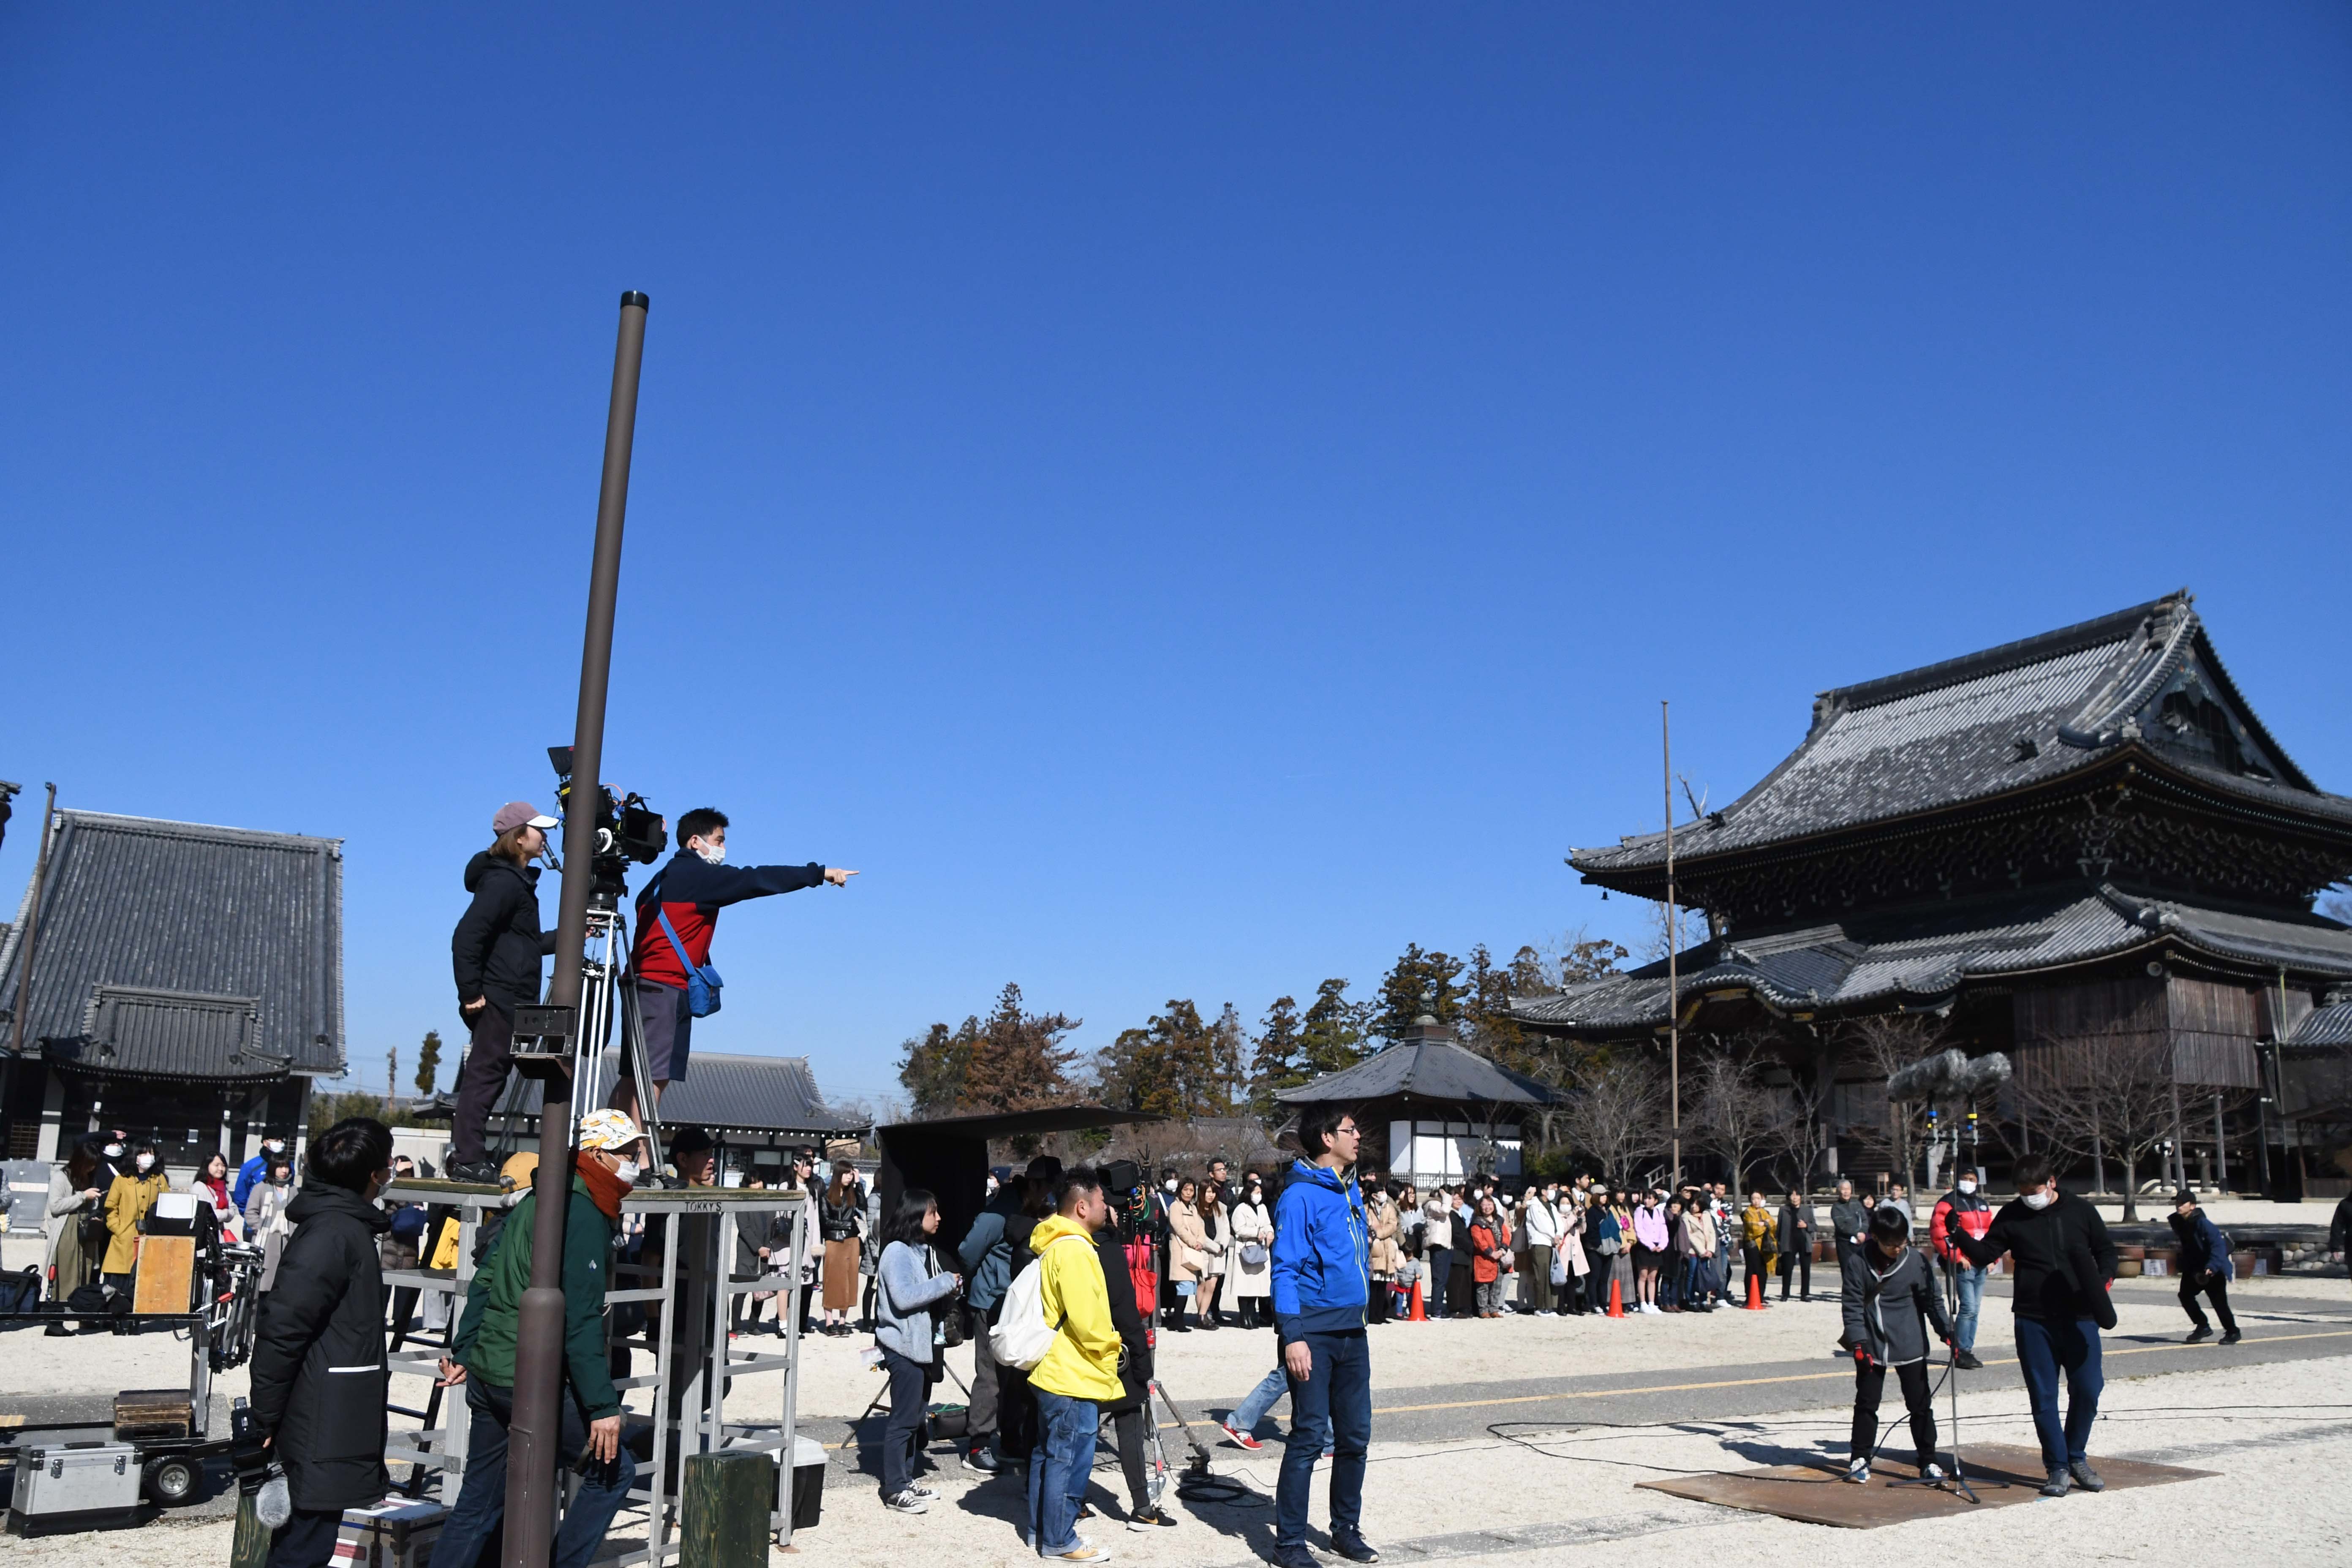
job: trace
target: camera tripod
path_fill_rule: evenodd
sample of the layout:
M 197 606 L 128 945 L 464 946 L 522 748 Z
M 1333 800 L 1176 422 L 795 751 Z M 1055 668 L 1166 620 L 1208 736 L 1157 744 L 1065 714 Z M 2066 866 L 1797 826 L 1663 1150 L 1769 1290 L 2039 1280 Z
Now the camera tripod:
M 617 1016 L 620 1026 L 616 1074 L 629 1073 L 637 1108 L 637 1120 L 648 1141 L 647 1168 L 659 1172 L 665 1145 L 645 1048 L 643 1020 L 635 984 L 626 984 L 627 925 L 615 900 L 600 889 L 592 895 L 589 908 L 570 1114 L 572 1125 L 604 1103 L 607 1090 L 603 1079 L 604 1050 Z

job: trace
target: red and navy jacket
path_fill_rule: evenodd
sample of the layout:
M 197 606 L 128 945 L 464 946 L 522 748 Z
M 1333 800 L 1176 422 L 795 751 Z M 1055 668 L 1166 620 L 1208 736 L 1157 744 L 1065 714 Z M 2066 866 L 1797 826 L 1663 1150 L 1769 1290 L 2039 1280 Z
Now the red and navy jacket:
M 666 912 L 690 961 L 698 967 L 708 963 L 719 910 L 728 904 L 819 885 L 824 881 L 824 866 L 814 862 L 802 866 L 731 867 L 708 864 L 691 850 L 682 848 L 636 897 L 638 924 L 630 963 L 636 977 L 679 988 L 687 986 L 687 972 L 657 916 Z
M 1966 1259 L 1958 1258 L 1948 1232 L 1955 1226 L 1971 1237 L 1981 1239 L 1990 1228 L 1994 1214 L 1982 1194 L 1960 1194 L 1956 1188 L 1937 1201 L 1931 1215 L 1930 1241 L 1935 1252 L 1948 1262 L 1969 1266 Z

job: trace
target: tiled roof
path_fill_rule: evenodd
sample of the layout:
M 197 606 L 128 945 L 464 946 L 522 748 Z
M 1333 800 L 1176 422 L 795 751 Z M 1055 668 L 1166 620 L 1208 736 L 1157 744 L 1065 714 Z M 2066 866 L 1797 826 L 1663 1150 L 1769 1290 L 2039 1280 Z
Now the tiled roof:
M 2294 1047 L 2352 1047 L 2352 1000 L 2331 1000 L 2328 1004 L 2314 1010 L 2293 1030 L 2285 1043 Z
M 1297 1104 L 1341 1100 L 1353 1102 L 1409 1094 L 1424 1100 L 1498 1104 L 1550 1104 L 1556 1097 L 1549 1088 L 1473 1052 L 1457 1041 L 1427 1033 L 1392 1044 L 1353 1066 L 1277 1093 L 1278 1100 Z
M 1815 700 L 1813 726 L 1800 747 L 1736 802 L 1675 831 L 1677 859 L 1694 860 L 1898 819 L 2010 793 L 2104 763 L 2125 747 L 2137 747 L 2159 765 L 2244 801 L 2352 824 L 2352 801 L 2319 791 L 2269 735 L 2231 683 L 2184 592 L 2113 615 L 1909 672 L 1823 692 Z M 2192 726 L 2160 724 L 2151 709 L 2186 673 L 2198 682 L 2190 695 L 2231 732 L 2224 742 L 2242 755 L 2237 768 L 2215 766 Z M 1597 881 L 1664 863 L 1664 834 L 1647 834 L 1572 854 L 1571 864 Z
M 338 1074 L 343 1069 L 341 841 L 60 809 L 37 928 L 26 1048 L 80 1070 L 211 1079 Z M 0 1016 L 12 1016 L 18 1001 L 24 920 L 32 898 L 30 886 L 0 956 Z
M 1841 1012 L 1935 1004 L 1948 998 L 1966 981 L 2015 975 L 2112 957 L 2146 946 L 2198 951 L 2220 959 L 2352 979 L 2352 930 L 2315 916 L 2300 921 L 2210 910 L 2104 886 L 2087 895 L 2059 891 L 1993 900 L 1959 900 L 1925 910 L 1709 942 L 1681 954 L 1678 993 L 1685 1004 L 1708 991 L 1745 990 L 1780 1012 Z M 1660 963 L 1513 1004 L 1513 1016 L 1535 1026 L 1588 1035 L 1662 1027 L 1667 1020 L 1667 975 Z
M 867 1121 L 838 1113 L 825 1106 L 806 1058 L 698 1052 L 692 1054 L 686 1077 L 671 1082 L 661 1097 L 660 1116 L 665 1129 L 698 1125 L 712 1130 L 825 1135 L 862 1131 Z M 604 1070 L 608 1076 L 617 1070 L 617 1052 L 607 1052 Z

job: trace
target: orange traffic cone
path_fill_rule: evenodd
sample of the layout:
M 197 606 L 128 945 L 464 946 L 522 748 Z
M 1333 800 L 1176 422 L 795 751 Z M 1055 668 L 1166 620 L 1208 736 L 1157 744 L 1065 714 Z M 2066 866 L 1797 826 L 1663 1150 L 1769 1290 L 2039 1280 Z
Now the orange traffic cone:
M 1760 1279 L 1752 1270 L 1747 1275 L 1748 1297 L 1745 1310 L 1765 1310 Z
M 1409 1321 L 1426 1321 L 1423 1293 L 1420 1282 L 1416 1279 L 1412 1285 L 1410 1301 Z
M 1610 1284 L 1610 1294 L 1607 1316 L 1613 1319 L 1622 1319 L 1625 1315 L 1622 1301 L 1622 1293 L 1620 1281 L 1612 1275 Z

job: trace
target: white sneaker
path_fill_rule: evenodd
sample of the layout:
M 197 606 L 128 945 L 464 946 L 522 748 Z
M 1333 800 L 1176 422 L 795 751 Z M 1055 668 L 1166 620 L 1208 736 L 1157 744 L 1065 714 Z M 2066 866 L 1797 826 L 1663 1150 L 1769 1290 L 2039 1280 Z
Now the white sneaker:
M 1922 1468 L 1920 1475 L 1921 1479 L 1931 1484 L 1941 1484 L 1946 1479 L 1945 1474 L 1936 1463 L 1930 1462 Z
M 1534 1315 L 1539 1318 L 1549 1318 L 1557 1315 L 1555 1311 L 1550 1310 L 1538 1310 Z
M 894 1512 L 919 1515 L 928 1512 L 929 1502 L 909 1489 L 886 1500 L 885 1506 Z
M 919 1484 L 909 1486 L 908 1492 L 919 1500 L 929 1500 L 937 1499 L 940 1494 L 935 1489 Z
M 1865 1484 L 1871 1479 L 1871 1472 L 1868 1459 L 1859 1459 L 1853 1461 L 1843 1478 L 1845 1481 L 1857 1484 Z

